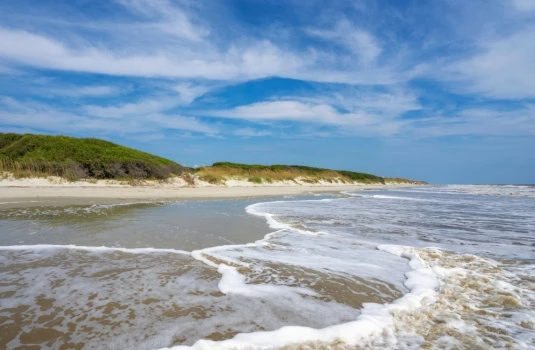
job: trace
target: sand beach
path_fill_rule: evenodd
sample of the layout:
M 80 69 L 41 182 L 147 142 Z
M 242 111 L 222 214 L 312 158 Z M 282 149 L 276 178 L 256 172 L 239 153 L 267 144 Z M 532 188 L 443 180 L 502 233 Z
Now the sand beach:
M 180 178 L 173 179 L 164 182 L 152 181 L 145 181 L 134 184 L 111 180 L 100 180 L 93 182 L 81 181 L 69 182 L 56 177 L 34 178 L 21 179 L 7 178 L 0 181 L 0 206 L 4 208 L 11 207 L 51 205 L 57 205 L 61 204 L 72 205 L 118 203 L 135 200 L 156 201 L 188 200 L 209 199 L 256 198 L 292 195 L 309 195 L 313 193 L 352 191 L 365 189 L 407 187 L 416 185 L 407 183 L 382 185 L 374 184 L 350 184 L 321 182 L 313 184 L 296 181 L 276 182 L 269 184 L 254 184 L 247 181 L 230 180 L 222 185 L 214 185 L 203 181 L 197 180 L 194 186 L 189 186 Z

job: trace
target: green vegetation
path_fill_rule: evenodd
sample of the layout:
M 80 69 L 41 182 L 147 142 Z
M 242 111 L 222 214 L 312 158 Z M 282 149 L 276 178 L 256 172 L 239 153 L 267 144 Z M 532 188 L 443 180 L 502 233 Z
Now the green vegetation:
M 99 139 L 27 134 L 0 133 L 0 175 L 4 172 L 10 172 L 16 177 L 47 176 L 55 175 L 74 180 L 82 178 L 103 179 L 165 179 L 173 175 L 183 174 L 185 168 L 173 161 Z
M 384 178 L 369 174 L 349 171 L 340 171 L 313 167 L 293 165 L 252 165 L 224 162 L 218 162 L 211 166 L 199 168 L 196 172 L 200 179 L 213 183 L 221 183 L 225 180 L 230 178 L 243 179 L 253 183 L 261 183 L 265 182 L 270 183 L 274 181 L 295 181 L 299 179 L 304 182 L 309 183 L 317 183 L 320 181 L 324 181 L 332 183 L 336 181 L 346 183 L 358 182 L 365 183 L 386 183 Z
M 410 180 L 403 178 L 385 178 L 385 182 L 389 184 L 408 184 L 406 183 L 421 185 L 427 185 L 428 183 L 424 181 L 414 180 Z
M 170 160 L 102 140 L 91 138 L 77 138 L 62 136 L 4 133 L 0 133 L 0 177 L 10 173 L 17 177 L 36 177 L 59 176 L 72 181 L 83 179 L 94 182 L 98 179 L 118 179 L 127 180 L 132 184 L 137 184 L 144 179 L 166 179 L 172 176 L 181 176 L 190 187 L 195 185 L 195 176 L 212 184 L 221 184 L 230 179 L 245 180 L 255 184 L 270 183 L 277 181 L 288 181 L 315 184 L 321 181 L 332 183 L 368 183 L 372 184 L 397 183 L 422 183 L 398 178 L 392 179 L 359 172 L 336 170 L 294 165 L 253 165 L 224 162 L 219 162 L 209 166 L 193 169 L 186 168 Z
M 254 183 L 259 184 L 263 183 L 263 179 L 261 177 L 256 176 L 248 178 L 248 181 Z

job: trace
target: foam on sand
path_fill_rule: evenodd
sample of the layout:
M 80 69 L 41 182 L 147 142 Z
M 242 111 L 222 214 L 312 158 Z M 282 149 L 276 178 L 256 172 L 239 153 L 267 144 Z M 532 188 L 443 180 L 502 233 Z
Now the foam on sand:
M 91 313 L 90 319 L 79 321 L 80 326 L 96 327 L 93 333 L 103 333 L 87 347 L 192 349 L 351 348 L 355 347 L 411 349 L 420 348 L 504 348 L 527 349 L 535 342 L 535 296 L 532 277 L 535 271 L 531 259 L 530 228 L 534 220 L 530 198 L 473 196 L 457 192 L 458 197 L 406 192 L 402 190 L 323 200 L 296 200 L 252 204 L 245 209 L 249 214 L 264 217 L 274 231 L 254 243 L 223 245 L 188 252 L 172 249 L 93 247 L 82 245 L 20 245 L 0 248 L 0 264 L 13 264 L 15 273 L 5 272 L 1 278 L 9 283 L 2 287 L 7 296 L 0 304 L 13 310 L 27 305 L 37 320 L 40 306 L 55 299 L 52 305 L 71 311 Z M 88 337 L 85 333 L 69 332 L 67 318 L 55 329 L 75 337 Z M 105 326 L 110 322 L 119 325 L 117 329 Z M 43 289 L 49 293 L 43 302 Z M 412 198 L 400 205 L 401 198 Z M 15 338 L 10 346 L 20 345 Z
M 260 348 L 271 348 L 287 346 L 293 344 L 315 342 L 327 343 L 342 342 L 346 345 L 362 345 L 370 341 L 371 337 L 380 335 L 385 332 L 393 332 L 393 313 L 401 311 L 411 311 L 429 303 L 433 303 L 436 299 L 439 276 L 422 260 L 414 249 L 406 247 L 383 245 L 378 249 L 410 259 L 410 264 L 413 270 L 407 274 L 407 279 L 405 283 L 411 292 L 391 304 L 382 305 L 370 303 L 364 305 L 360 315 L 355 321 L 319 329 L 315 329 L 307 327 L 287 326 L 271 332 L 258 332 L 239 334 L 232 339 L 219 342 L 200 340 L 191 347 L 181 346 L 166 348 L 175 350 L 184 349 L 237 349 Z M 241 284 L 239 288 L 245 288 Z

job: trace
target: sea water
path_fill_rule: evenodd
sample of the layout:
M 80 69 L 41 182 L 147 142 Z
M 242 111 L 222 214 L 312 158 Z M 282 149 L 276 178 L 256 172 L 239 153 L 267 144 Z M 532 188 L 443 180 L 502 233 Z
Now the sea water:
M 504 348 L 527 349 L 535 346 L 535 188 L 531 186 L 458 186 L 448 185 L 338 193 L 319 196 L 277 198 L 266 200 L 165 203 L 134 203 L 126 205 L 11 209 L 0 210 L 0 298 L 0 345 L 9 348 L 33 344 L 54 348 L 135 349 L 180 348 L 208 349 L 261 348 L 319 349 L 324 348 L 462 348 L 471 349 Z

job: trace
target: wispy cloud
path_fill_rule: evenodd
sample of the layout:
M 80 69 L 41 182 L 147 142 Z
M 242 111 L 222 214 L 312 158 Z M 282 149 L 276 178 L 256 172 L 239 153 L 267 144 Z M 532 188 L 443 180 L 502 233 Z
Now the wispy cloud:
M 412 121 L 412 126 L 407 132 L 418 137 L 436 137 L 458 135 L 501 136 L 522 136 L 535 135 L 535 105 L 528 105 L 510 110 L 483 108 L 468 108 L 446 116 L 442 115 Z
M 149 98 L 139 101 L 116 105 L 103 106 L 97 105 L 87 105 L 83 107 L 86 113 L 95 117 L 110 118 L 121 118 L 138 115 L 144 115 L 166 111 L 173 108 L 179 104 L 178 98 L 166 97 L 162 98 Z
M 455 78 L 463 83 L 460 89 L 492 98 L 512 99 L 535 98 L 535 25 L 515 32 L 505 37 L 482 43 L 478 53 L 473 56 L 455 63 L 449 71 L 454 74 L 448 78 Z
M 359 62 L 365 65 L 369 65 L 375 63 L 377 59 L 381 54 L 382 50 L 376 38 L 370 33 L 354 26 L 345 19 L 340 21 L 332 28 L 323 29 L 313 27 L 306 30 L 307 33 L 315 37 L 321 38 L 330 44 L 333 43 L 343 48 L 352 54 L 357 55 Z
M 255 25 L 254 30 L 231 9 L 215 13 L 213 4 L 204 6 L 199 2 L 177 2 L 166 0 L 118 0 L 108 5 L 117 12 L 107 16 L 79 14 L 71 3 L 64 5 L 77 15 L 72 20 L 66 12 L 33 21 L 4 20 L 0 25 L 0 72 L 20 71 L 43 76 L 43 83 L 35 84 L 19 79 L 19 89 L 2 101 L 3 125 L 78 130 L 100 130 L 115 128 L 134 133 L 144 129 L 160 135 L 165 129 L 212 135 L 226 134 L 244 137 L 281 135 L 274 128 L 284 122 L 313 126 L 311 133 L 346 134 L 391 137 L 395 135 L 441 135 L 478 132 L 472 127 L 479 122 L 487 135 L 501 129 L 523 131 L 504 123 L 499 114 L 529 126 L 533 114 L 528 106 L 535 97 L 535 28 L 530 20 L 535 7 L 530 0 L 489 1 L 488 10 L 469 23 L 474 9 L 482 8 L 483 2 L 453 2 L 447 6 L 443 2 L 404 8 L 386 5 L 384 11 L 371 3 L 354 6 L 290 3 L 286 18 L 281 14 Z M 250 91 L 241 84 L 266 77 L 278 77 L 306 81 L 310 86 L 303 91 L 288 92 L 282 84 L 278 87 L 283 93 Z M 452 106 L 443 117 L 440 103 L 424 96 L 428 87 L 432 90 L 449 92 L 439 96 Z M 223 86 L 231 92 L 212 98 L 209 94 Z M 522 108 L 506 105 L 512 102 L 522 104 Z M 489 30 L 472 31 L 477 25 Z
M 41 93 L 45 95 L 65 96 L 70 97 L 105 97 L 114 96 L 122 93 L 122 91 L 119 87 L 102 85 L 97 85 L 95 86 L 81 86 L 59 87 L 47 87 L 42 89 Z
M 98 131 L 109 135 L 118 134 L 156 133 L 167 129 L 189 131 L 213 136 L 219 133 L 218 125 L 214 123 L 210 124 L 201 121 L 194 117 L 187 117 L 159 113 L 166 105 L 160 101 L 146 101 L 114 107 L 83 106 L 77 111 L 67 111 L 60 108 L 29 100 L 21 101 L 8 97 L 1 97 L 0 102 L 5 107 L 0 112 L 0 125 L 12 127 L 29 127 L 43 130 L 69 132 L 94 132 Z
M 5 45 L 0 46 L 0 59 L 12 64 L 57 70 L 137 77 L 160 77 L 180 79 L 201 79 L 241 81 L 276 76 L 322 82 L 333 82 L 353 84 L 393 84 L 410 79 L 413 74 L 409 65 L 404 62 L 383 61 L 380 65 L 377 60 L 383 51 L 378 39 L 371 33 L 359 28 L 347 20 L 343 20 L 331 28 L 309 26 L 305 32 L 322 42 L 304 41 L 296 46 L 295 38 L 303 36 L 303 30 L 295 28 L 284 38 L 274 36 L 271 32 L 244 33 L 230 29 L 226 32 L 214 31 L 209 20 L 190 6 L 186 9 L 172 2 L 163 0 L 120 0 L 120 4 L 130 13 L 135 14 L 134 18 L 125 16 L 116 23 L 106 22 L 84 27 L 81 31 L 72 30 L 78 24 L 74 22 L 66 36 L 57 30 L 46 31 L 14 26 L 0 26 L 0 39 Z M 90 40 L 93 35 L 107 40 Z M 219 24 L 218 29 L 232 27 Z M 334 42 L 338 48 L 327 45 Z M 346 49 L 342 53 L 339 48 Z
M 349 87 L 343 88 L 338 87 L 335 91 L 328 90 L 306 96 L 300 97 L 299 100 L 318 104 L 321 103 L 332 105 L 340 109 L 363 114 L 370 114 L 390 118 L 400 117 L 407 112 L 411 111 L 420 110 L 423 108 L 418 99 L 417 94 L 407 89 L 398 88 L 379 91 L 373 89 Z
M 147 116 L 147 121 L 152 122 L 159 126 L 163 128 L 169 129 L 173 129 L 184 130 L 202 133 L 209 135 L 215 135 L 219 133 L 219 128 L 216 127 L 216 125 L 211 125 L 204 123 L 193 117 L 186 117 L 178 115 L 166 115 L 156 114 Z
M 530 12 L 531 11 L 535 11 L 535 1 L 531 0 L 512 0 L 512 1 L 514 5 L 518 10 Z
M 190 104 L 197 98 L 203 95 L 211 89 L 210 85 L 187 83 L 183 83 L 171 86 L 168 91 L 165 90 L 156 95 L 144 97 L 133 102 L 123 103 L 115 103 L 107 105 L 87 105 L 83 106 L 83 110 L 89 115 L 98 117 L 109 118 L 122 118 L 132 116 L 141 116 L 165 112 L 179 106 L 186 106 Z
M 142 17 L 149 22 L 148 26 L 166 33 L 172 36 L 194 41 L 200 41 L 210 34 L 210 30 L 199 23 L 194 23 L 184 9 L 177 6 L 167 0 L 119 0 L 117 1 L 128 10 Z
M 241 128 L 234 130 L 233 134 L 238 136 L 247 137 L 257 137 L 268 136 L 272 134 L 270 131 L 264 130 L 260 130 L 249 128 Z
M 300 96 L 284 96 L 272 99 L 234 107 L 229 109 L 211 110 L 202 110 L 196 111 L 199 115 L 240 120 L 262 124 L 268 122 L 282 122 L 286 121 L 307 124 L 324 125 L 334 127 L 329 133 L 329 135 L 350 133 L 376 135 L 395 135 L 403 125 L 408 124 L 401 119 L 406 112 L 422 109 L 417 96 L 409 92 L 395 90 L 385 91 L 376 91 L 372 89 L 349 88 L 326 89 Z
M 338 110 L 332 106 L 327 104 L 317 104 L 298 101 L 287 100 L 285 101 L 276 101 L 260 102 L 233 108 L 228 110 L 210 111 L 201 112 L 204 115 L 222 118 L 227 118 L 260 123 L 268 121 L 272 122 L 289 121 L 301 123 L 312 123 L 318 125 L 329 125 L 337 128 L 329 133 L 330 135 L 343 133 L 377 135 L 390 135 L 395 134 L 403 123 L 395 120 L 385 120 L 379 116 L 365 113 L 343 112 Z
M 197 85 L 190 83 L 182 83 L 174 86 L 174 90 L 179 94 L 180 101 L 184 104 L 189 104 L 199 97 L 210 91 L 211 87 L 204 85 Z

